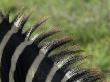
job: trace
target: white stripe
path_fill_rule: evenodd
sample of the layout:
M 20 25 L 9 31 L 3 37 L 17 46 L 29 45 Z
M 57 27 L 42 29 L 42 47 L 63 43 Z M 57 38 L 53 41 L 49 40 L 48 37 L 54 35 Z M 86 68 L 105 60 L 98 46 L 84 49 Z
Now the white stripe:
M 26 80 L 26 82 L 31 82 L 34 76 L 36 71 L 37 71 L 39 66 L 41 62 L 45 57 L 46 52 L 47 54 L 48 49 L 45 49 L 48 47 L 44 47 L 40 50 L 39 54 L 34 61 L 31 66 L 27 73 Z
M 53 77 L 58 69 L 58 67 L 54 64 L 51 70 L 50 71 L 50 72 L 47 77 L 45 82 L 51 82 Z
M 14 53 L 11 60 L 11 65 L 9 75 L 9 82 L 14 82 L 14 77 L 13 79 L 14 73 L 14 72 L 16 69 L 16 64 L 20 55 L 23 51 L 26 46 L 29 45 L 29 42 L 22 42 L 17 48 Z
M 12 31 L 9 31 L 4 37 L 0 45 L 0 62 L 1 64 L 1 59 L 3 52 L 3 51 L 5 47 L 8 42 L 8 41 L 12 35 L 13 34 Z

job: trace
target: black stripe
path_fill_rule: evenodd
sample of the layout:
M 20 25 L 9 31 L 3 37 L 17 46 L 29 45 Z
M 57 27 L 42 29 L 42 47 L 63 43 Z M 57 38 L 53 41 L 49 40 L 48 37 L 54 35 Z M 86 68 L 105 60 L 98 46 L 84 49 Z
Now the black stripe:
M 20 55 L 16 65 L 16 69 L 14 74 L 14 78 L 16 82 L 24 82 L 26 77 L 27 72 L 32 63 L 38 54 L 39 48 L 37 46 L 33 45 L 28 45 L 23 51 L 21 54 L 18 55 Z
M 46 57 L 47 58 L 44 58 L 42 62 L 41 62 L 37 71 L 36 72 L 32 82 L 45 82 L 46 79 L 50 71 L 54 64 L 52 60 L 50 58 Z
M 9 78 L 9 73 L 11 62 L 11 58 L 17 46 L 23 41 L 24 41 L 24 37 L 22 36 L 20 36 L 22 35 L 18 33 L 13 35 L 12 36 L 6 45 L 3 52 L 1 62 L 1 70 L 2 78 L 2 82 L 8 82 Z

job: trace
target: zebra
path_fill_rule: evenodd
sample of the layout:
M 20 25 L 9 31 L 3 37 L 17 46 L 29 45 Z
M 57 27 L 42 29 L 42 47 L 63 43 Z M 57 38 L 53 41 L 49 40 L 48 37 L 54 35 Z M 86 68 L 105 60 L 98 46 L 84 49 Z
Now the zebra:
M 10 14 L 11 13 L 3 13 L 1 10 L 0 15 L 0 73 L 1 71 L 0 78 L 0 82 L 101 82 L 103 81 L 103 77 L 101 73 L 93 69 L 90 69 L 84 68 L 80 66 L 83 59 L 84 60 L 87 56 L 86 56 L 81 55 L 81 54 L 83 50 L 76 48 L 70 47 L 69 49 L 66 45 L 66 49 L 62 49 L 58 51 L 55 51 L 55 49 L 59 48 L 59 47 L 71 42 L 72 41 L 73 41 L 71 37 L 65 36 L 63 38 L 55 39 L 46 43 L 43 43 L 43 39 L 44 40 L 50 36 L 56 34 L 61 31 L 61 30 L 54 28 L 52 30 L 48 30 L 35 35 L 36 36 L 32 37 L 33 32 L 45 22 L 47 21 L 48 17 L 45 17 L 36 23 L 28 29 L 24 31 L 23 28 L 28 20 L 30 16 L 30 14 L 26 15 L 24 14 L 23 10 L 19 12 L 18 12 L 12 21 L 9 20 Z M 81 62 L 77 64 L 76 65 L 77 62 Z M 70 66 L 73 65 L 75 66 Z

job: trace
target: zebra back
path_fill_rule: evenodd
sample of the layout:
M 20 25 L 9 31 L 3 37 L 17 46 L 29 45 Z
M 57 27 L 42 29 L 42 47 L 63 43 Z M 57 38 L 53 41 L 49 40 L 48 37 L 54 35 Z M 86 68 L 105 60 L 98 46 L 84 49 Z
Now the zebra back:
M 1 11 L 0 16 L 0 69 L 1 75 L 0 82 L 94 82 L 99 81 L 97 82 L 102 82 L 102 75 L 96 71 L 80 67 L 80 64 L 77 65 L 77 64 L 75 63 L 80 62 L 86 58 L 86 56 L 81 55 L 82 50 L 78 49 L 74 49 L 69 48 L 63 49 L 58 52 L 51 53 L 55 50 L 55 49 L 73 40 L 69 37 L 68 36 L 50 41 L 48 43 L 44 44 L 41 42 L 45 39 L 61 31 L 59 30 L 54 28 L 54 29 L 39 33 L 40 34 L 36 34 L 32 39 L 31 37 L 33 32 L 44 23 L 47 19 L 48 18 L 43 18 L 43 19 L 39 21 L 35 24 L 29 29 L 24 32 L 23 33 L 23 28 L 28 19 L 30 15 L 25 15 L 21 10 L 21 12 L 17 14 L 13 20 L 13 21 L 10 22 L 9 19 L 9 14 L 3 14 Z M 74 67 L 71 67 L 72 64 L 76 65 Z

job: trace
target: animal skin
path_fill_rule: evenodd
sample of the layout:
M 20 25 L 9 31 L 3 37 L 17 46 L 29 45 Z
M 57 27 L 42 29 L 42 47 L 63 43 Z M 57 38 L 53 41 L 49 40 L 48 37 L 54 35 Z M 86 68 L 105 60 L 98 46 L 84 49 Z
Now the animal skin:
M 55 49 L 56 49 L 63 45 L 73 40 L 71 38 L 67 36 L 62 38 L 52 40 L 47 43 L 44 44 L 43 41 L 50 36 L 51 36 L 59 32 L 60 32 L 60 30 L 53 28 L 55 29 L 45 31 L 38 34 L 38 33 L 33 37 L 32 38 L 32 33 L 45 22 L 46 22 L 47 18 L 43 18 L 43 19 L 39 21 L 31 27 L 24 32 L 23 29 L 24 26 L 28 19 L 30 15 L 25 15 L 23 11 L 20 11 L 10 23 L 9 17 L 10 13 L 3 13 L 1 10 L 0 15 L 0 71 L 1 73 L 0 78 L 0 82 L 102 82 L 102 75 L 95 70 L 94 70 L 81 67 L 79 63 L 78 65 L 75 63 L 80 62 L 86 58 L 86 56 L 82 56 L 81 54 L 82 50 L 80 49 L 70 48 L 69 49 L 67 45 L 65 49 L 58 50 L 60 51 L 55 51 Z M 73 67 L 71 67 L 72 64 L 76 65 Z

